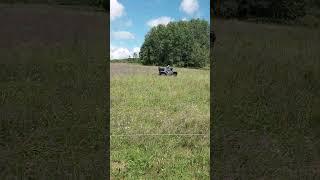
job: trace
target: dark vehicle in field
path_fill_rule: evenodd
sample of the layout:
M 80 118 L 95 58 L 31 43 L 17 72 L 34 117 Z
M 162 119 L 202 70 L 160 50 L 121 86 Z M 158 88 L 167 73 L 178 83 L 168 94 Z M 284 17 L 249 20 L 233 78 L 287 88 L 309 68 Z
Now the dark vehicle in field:
M 169 75 L 177 76 L 178 73 L 177 72 L 174 68 L 170 67 L 166 66 L 168 67 L 158 67 L 159 73 L 159 75 L 171 76 Z

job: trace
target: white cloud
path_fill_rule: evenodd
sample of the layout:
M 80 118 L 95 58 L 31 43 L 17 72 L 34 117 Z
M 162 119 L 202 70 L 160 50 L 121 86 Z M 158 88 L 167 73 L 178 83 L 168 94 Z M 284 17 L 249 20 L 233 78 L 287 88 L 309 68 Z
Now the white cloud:
M 188 14 L 189 15 L 193 15 L 197 10 L 198 12 L 199 6 L 198 1 L 196 0 L 182 0 L 181 4 L 180 5 L 180 10 L 181 10 Z
M 140 52 L 140 48 L 139 47 L 135 47 L 134 49 L 133 47 L 133 53 L 139 53 Z
M 183 19 L 182 17 L 182 21 L 187 21 L 187 18 L 184 17 Z
M 174 20 L 173 18 L 165 16 L 164 16 L 154 19 L 149 20 L 147 23 L 148 26 L 152 27 L 156 26 L 160 24 L 166 25 L 170 22 Z
M 125 31 L 115 31 L 117 32 L 112 32 L 111 35 L 113 38 L 118 39 L 134 39 L 135 37 L 131 32 Z
M 111 21 L 115 20 L 117 18 L 121 17 L 124 13 L 124 7 L 120 2 L 119 4 L 118 0 L 110 0 L 110 15 Z
M 130 57 L 128 56 L 133 57 L 134 52 L 135 54 L 136 52 L 139 57 L 140 48 L 138 47 L 136 47 L 131 50 L 127 49 L 129 48 L 122 47 L 118 47 L 111 45 L 110 46 L 110 56 L 111 60 L 116 59 L 124 59 Z
M 111 45 L 110 48 L 110 58 L 113 59 L 121 59 L 128 58 L 130 54 L 130 51 L 126 48 L 120 47 L 116 47 Z

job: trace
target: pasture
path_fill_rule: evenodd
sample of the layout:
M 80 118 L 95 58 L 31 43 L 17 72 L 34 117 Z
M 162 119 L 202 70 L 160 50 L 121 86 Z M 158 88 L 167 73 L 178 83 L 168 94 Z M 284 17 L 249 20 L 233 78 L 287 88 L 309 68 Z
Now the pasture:
M 145 66 L 122 63 L 111 63 L 110 71 L 111 73 L 111 82 L 110 86 L 111 90 L 111 120 L 110 124 L 111 140 L 111 179 L 140 179 L 138 178 L 150 179 L 158 178 L 165 179 L 169 179 L 173 178 L 180 179 L 209 179 L 209 133 L 210 109 L 209 102 L 210 91 L 209 70 L 177 69 L 179 73 L 177 77 L 165 77 L 159 76 L 157 67 L 153 66 Z M 197 135 L 173 135 L 175 134 L 199 134 Z
M 101 179 L 104 175 L 106 169 L 105 156 L 105 141 L 104 137 L 107 115 L 105 115 L 108 99 L 106 92 L 108 79 L 108 73 L 105 62 L 106 52 L 107 21 L 108 17 L 105 13 L 93 9 L 64 6 L 30 5 L 16 4 L 0 4 L 0 20 L 3 25 L 0 29 L 0 129 L 0 179 L 82 179 L 88 177 L 95 179 Z
M 214 166 L 213 173 L 216 179 L 222 179 L 226 178 L 231 179 L 307 179 L 319 178 L 320 167 L 319 150 L 320 94 L 320 33 L 320 29 L 269 24 L 260 24 L 244 22 L 233 20 L 226 20 L 216 19 L 212 25 L 215 30 L 217 38 L 213 52 L 215 68 L 213 69 L 214 89 L 214 105 L 211 130 L 214 156 Z

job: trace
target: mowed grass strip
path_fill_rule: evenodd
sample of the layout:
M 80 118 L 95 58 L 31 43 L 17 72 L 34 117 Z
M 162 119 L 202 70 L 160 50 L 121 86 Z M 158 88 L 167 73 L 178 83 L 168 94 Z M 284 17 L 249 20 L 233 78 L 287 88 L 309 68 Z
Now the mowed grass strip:
M 122 65 L 111 63 L 111 134 L 115 135 L 132 134 L 184 134 L 188 133 L 193 134 L 209 134 L 209 125 L 210 113 L 209 100 L 210 95 L 209 74 L 208 70 L 177 69 L 179 74 L 177 77 L 163 77 L 157 75 L 157 67 L 146 67 L 137 65 L 123 64 Z M 132 136 L 122 137 L 112 136 L 111 141 L 111 165 L 112 177 L 117 178 L 133 178 L 142 177 L 146 178 L 157 177 L 170 178 L 175 176 L 180 178 L 209 177 L 209 136 Z M 134 67 L 138 67 L 136 73 L 131 69 Z M 115 69 L 121 67 L 121 70 Z M 125 73 L 129 71 L 132 73 Z

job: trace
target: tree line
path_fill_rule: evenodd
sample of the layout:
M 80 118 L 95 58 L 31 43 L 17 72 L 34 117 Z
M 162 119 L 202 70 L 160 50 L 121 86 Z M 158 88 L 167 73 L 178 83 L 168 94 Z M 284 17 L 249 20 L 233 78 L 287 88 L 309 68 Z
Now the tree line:
M 234 17 L 238 18 L 259 17 L 276 19 L 285 20 L 293 20 L 306 15 L 308 8 L 312 7 L 313 8 L 315 7 L 320 8 L 320 0 L 214 0 L 213 3 L 213 8 L 215 16 L 225 17 L 229 18 Z
M 156 65 L 160 66 L 171 65 L 181 67 L 194 67 L 199 68 L 207 66 L 209 64 L 210 44 L 210 28 L 208 22 L 204 20 L 196 19 L 192 19 L 194 20 L 186 21 L 171 22 L 166 25 L 159 25 L 153 28 L 146 34 L 144 42 L 140 49 L 139 58 L 140 63 L 147 65 Z
M 41 4 L 58 5 L 80 5 L 96 7 L 103 8 L 106 10 L 109 9 L 109 0 L 1 0 L 1 3 L 5 3 L 12 4 L 16 3 L 35 4 Z

